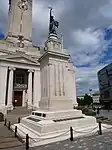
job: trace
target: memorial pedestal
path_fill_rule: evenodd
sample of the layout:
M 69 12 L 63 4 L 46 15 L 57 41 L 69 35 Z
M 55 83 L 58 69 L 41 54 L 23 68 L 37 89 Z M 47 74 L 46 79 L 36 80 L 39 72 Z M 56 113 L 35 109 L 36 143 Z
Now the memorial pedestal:
M 28 134 L 30 138 L 30 145 L 33 146 L 41 145 L 54 142 L 63 140 L 71 138 L 70 137 L 70 127 L 72 127 L 74 131 L 79 131 L 79 133 L 74 133 L 76 134 L 73 136 L 77 137 L 86 134 L 88 134 L 81 130 L 91 131 L 91 135 L 92 134 L 94 133 L 93 128 L 96 128 L 97 124 L 96 121 L 96 117 L 86 116 L 79 110 L 72 110 L 54 111 L 45 111 L 39 110 L 37 111 L 33 111 L 32 114 L 26 117 L 22 118 L 21 123 L 13 125 L 12 127 L 13 131 L 16 125 L 18 128 L 18 132 L 21 137 L 25 137 L 27 133 Z M 96 129 L 95 132 L 97 131 Z
M 38 111 L 33 111 L 31 115 L 24 118 L 22 118 L 21 123 L 16 125 L 18 128 L 19 135 L 25 137 L 26 134 L 28 134 L 30 138 L 30 145 L 39 145 L 39 140 L 42 140 L 41 144 L 43 144 L 62 140 L 70 138 L 70 127 L 71 127 L 75 130 L 80 130 L 85 129 L 87 130 L 93 128 L 97 125 L 96 120 L 94 117 L 86 116 L 79 110 L 73 109 L 73 100 L 75 105 L 76 103 L 77 105 L 76 98 L 76 94 L 73 94 L 76 92 L 76 88 L 74 85 L 73 75 L 74 75 L 73 71 L 70 66 L 69 61 L 69 55 L 62 49 L 61 48 L 59 40 L 57 36 L 51 35 L 45 43 L 46 51 L 41 57 L 39 61 L 40 61 L 41 79 L 41 98 L 39 103 L 40 109 L 36 110 Z M 13 131 L 14 130 L 14 126 L 12 126 Z

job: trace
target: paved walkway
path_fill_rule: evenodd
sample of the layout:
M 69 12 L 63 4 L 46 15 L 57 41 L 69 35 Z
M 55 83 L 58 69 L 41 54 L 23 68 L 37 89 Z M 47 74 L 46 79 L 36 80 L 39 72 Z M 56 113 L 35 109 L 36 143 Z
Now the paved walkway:
M 103 135 L 99 136 L 94 136 L 86 138 L 74 139 L 74 141 L 72 142 L 69 140 L 64 141 L 60 142 L 57 142 L 53 144 L 50 144 L 43 146 L 38 147 L 38 150 L 48 150 L 48 149 L 51 150 L 112 150 L 112 133 L 103 133 Z M 35 147 L 34 149 L 31 150 L 37 150 Z
M 108 113 L 108 110 L 100 110 L 100 112 L 99 116 L 104 116 L 105 118 L 112 119 L 112 111 L 111 109 Z
M 11 132 L 11 130 L 7 130 L 9 129 L 5 126 L 4 127 L 4 123 L 0 123 L 0 149 L 3 148 L 11 147 L 16 146 L 18 146 L 22 144 L 18 139 L 14 137 L 14 132 Z
M 84 138 L 74 139 L 74 141 L 67 140 L 59 142 L 54 142 L 56 143 L 49 144 L 42 146 L 30 148 L 29 150 L 112 150 L 112 132 L 110 133 L 106 132 L 108 133 L 102 133 L 104 134 L 100 136 L 96 136 L 88 137 Z M 19 147 L 10 148 L 7 150 L 25 150 L 25 147 L 23 146 L 19 146 Z M 8 149 L 3 149 L 6 150 Z
M 3 148 L 10 148 L 11 146 L 11 150 L 13 146 L 15 150 L 15 147 L 21 147 L 19 146 L 24 144 L 22 143 L 18 140 L 18 139 L 14 137 L 14 131 L 13 133 L 10 129 L 9 131 L 8 129 L 5 125 L 4 127 L 4 122 L 1 122 L 0 125 L 0 149 Z M 17 123 L 18 119 L 19 116 L 21 118 L 28 115 L 31 113 L 31 110 L 26 110 L 26 108 L 17 108 L 13 111 L 9 112 L 7 116 L 6 115 L 7 120 L 7 124 L 8 126 L 8 121 L 11 121 L 11 124 Z
M 8 113 L 6 117 L 7 119 L 7 121 L 11 121 L 12 124 L 19 122 L 18 121 L 19 116 L 21 118 L 29 115 L 29 113 L 30 115 L 32 110 L 29 110 L 24 107 L 22 108 L 16 107 L 18 108 L 14 108 L 16 109 Z

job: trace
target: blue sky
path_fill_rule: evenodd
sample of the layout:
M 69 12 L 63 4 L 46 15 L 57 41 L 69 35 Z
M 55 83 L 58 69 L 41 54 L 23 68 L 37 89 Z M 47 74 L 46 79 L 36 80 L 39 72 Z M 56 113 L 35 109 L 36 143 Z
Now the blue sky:
M 48 6 L 52 6 L 54 11 L 55 18 L 61 23 L 58 30 L 58 35 L 63 34 L 64 42 L 64 48 L 66 48 L 71 55 L 73 62 L 75 66 L 76 78 L 77 91 L 77 95 L 81 95 L 89 92 L 89 89 L 92 89 L 94 92 L 98 90 L 98 86 L 97 71 L 99 70 L 108 64 L 112 62 L 112 50 L 111 46 L 112 34 L 112 0 L 57 0 L 34 0 L 33 3 L 33 36 L 32 34 L 33 43 L 37 45 L 44 45 L 45 40 L 46 40 L 48 35 L 48 31 L 49 15 Z M 0 27 L 2 31 L 6 30 L 8 18 L 7 19 L 8 9 L 8 0 L 1 0 L 0 11 Z

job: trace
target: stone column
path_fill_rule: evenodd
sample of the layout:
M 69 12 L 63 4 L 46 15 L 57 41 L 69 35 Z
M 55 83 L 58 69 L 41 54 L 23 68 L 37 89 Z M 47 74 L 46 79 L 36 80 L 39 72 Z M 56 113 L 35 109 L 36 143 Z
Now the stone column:
M 32 108 L 32 91 L 33 93 L 32 88 L 32 74 L 33 70 L 28 70 L 29 73 L 28 78 L 28 107 L 29 109 Z
M 26 99 L 26 95 L 25 90 L 23 90 L 22 103 L 22 107 L 26 106 L 25 105 Z
M 41 89 L 40 76 L 40 70 L 35 70 L 34 75 L 34 84 L 33 82 L 34 87 L 33 98 L 33 103 L 34 107 L 39 107 L 39 103 L 41 96 Z
M 10 73 L 9 71 L 9 76 L 8 89 L 8 97 L 7 104 L 9 108 L 7 109 L 11 109 L 9 110 L 13 109 L 12 103 L 13 95 L 13 80 L 14 72 L 15 68 L 13 68 L 9 67 Z
M 7 75 L 8 67 L 2 66 L 0 66 L 0 106 L 5 106 L 6 90 L 7 84 Z

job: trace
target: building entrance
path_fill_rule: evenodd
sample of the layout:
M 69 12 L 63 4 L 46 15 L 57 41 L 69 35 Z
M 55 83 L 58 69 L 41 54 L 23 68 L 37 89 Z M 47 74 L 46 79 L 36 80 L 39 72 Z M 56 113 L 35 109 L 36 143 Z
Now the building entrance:
M 23 92 L 21 91 L 15 91 L 14 94 L 14 100 L 13 105 L 16 106 L 22 106 L 22 98 Z

